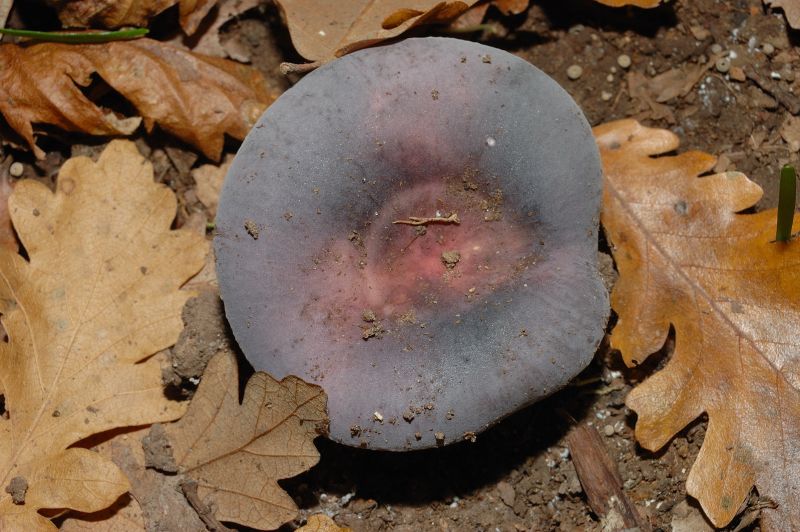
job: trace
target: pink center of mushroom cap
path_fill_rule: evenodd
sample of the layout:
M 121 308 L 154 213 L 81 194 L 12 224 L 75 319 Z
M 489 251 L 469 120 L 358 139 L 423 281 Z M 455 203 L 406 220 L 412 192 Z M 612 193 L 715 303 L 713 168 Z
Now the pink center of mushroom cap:
M 400 334 L 402 327 L 448 316 L 454 321 L 473 304 L 534 263 L 531 231 L 503 212 L 502 189 L 490 189 L 467 179 L 445 178 L 401 187 L 358 228 L 337 236 L 330 246 L 311 258 L 312 266 L 305 270 L 310 288 L 302 317 L 323 323 L 331 340 L 359 337 L 371 327 L 376 336 Z M 374 329 L 379 321 L 381 330 Z

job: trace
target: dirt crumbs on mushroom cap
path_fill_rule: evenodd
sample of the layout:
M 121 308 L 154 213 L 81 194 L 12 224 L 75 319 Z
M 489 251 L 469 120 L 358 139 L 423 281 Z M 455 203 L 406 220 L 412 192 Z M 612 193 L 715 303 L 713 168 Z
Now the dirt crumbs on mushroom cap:
M 558 389 L 588 364 L 603 333 L 608 313 L 607 295 L 597 272 L 597 223 L 601 186 L 599 156 L 586 119 L 565 91 L 538 69 L 506 52 L 460 40 L 427 37 L 349 54 L 308 75 L 272 105 L 246 139 L 225 182 L 218 213 L 216 247 L 220 285 L 229 321 L 238 341 L 253 366 L 278 378 L 293 374 L 321 385 L 329 396 L 330 438 L 350 445 L 393 450 L 434 447 L 470 439 L 496 421 Z M 262 229 L 256 241 L 247 224 L 254 219 Z

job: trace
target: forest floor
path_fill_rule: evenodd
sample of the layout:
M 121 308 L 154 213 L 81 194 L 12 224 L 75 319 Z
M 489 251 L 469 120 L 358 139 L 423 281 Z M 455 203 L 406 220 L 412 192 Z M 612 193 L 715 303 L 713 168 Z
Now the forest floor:
M 476 443 L 460 443 L 440 449 L 408 453 L 387 453 L 349 448 L 320 438 L 321 462 L 304 475 L 280 483 L 302 508 L 301 517 L 281 530 L 292 530 L 313 513 L 323 512 L 356 531 L 497 530 L 616 530 L 615 523 L 597 518 L 588 505 L 565 442 L 572 419 L 595 426 L 620 473 L 626 493 L 654 530 L 701 531 L 709 527 L 695 501 L 686 495 L 685 482 L 705 436 L 706 420 L 697 420 L 656 453 L 640 448 L 634 438 L 635 415 L 624 405 L 628 390 L 663 366 L 670 354 L 670 339 L 664 349 L 633 371 L 603 342 L 591 366 L 569 386 L 543 402 L 520 411 L 478 437 Z M 781 13 L 769 13 L 760 0 L 706 0 L 674 1 L 653 10 L 607 8 L 587 0 L 534 0 L 528 12 L 508 19 L 492 14 L 497 33 L 471 36 L 521 56 L 557 80 L 576 100 L 592 125 L 629 117 L 675 132 L 682 141 L 681 150 L 698 149 L 720 156 L 716 171 L 740 170 L 764 188 L 765 195 L 756 208 L 775 207 L 778 171 L 785 162 L 797 162 L 800 145 L 800 95 L 800 55 Z M 280 61 L 299 61 L 275 10 L 253 11 L 223 27 L 222 42 L 235 40 L 276 88 L 286 89 L 292 82 L 276 72 Z M 178 192 L 180 208 L 178 226 L 199 215 L 211 220 L 197 196 L 190 172 L 195 156 L 170 139 L 159 135 L 136 141 L 154 165 L 157 178 Z M 214 293 L 193 301 L 184 313 L 187 329 L 175 351 L 209 353 L 234 344 L 222 317 L 219 298 Z M 26 177 L 51 179 L 67 156 L 98 151 L 98 146 L 68 144 L 56 138 L 41 143 L 49 154 L 43 162 L 26 161 Z M 580 76 L 567 76 L 572 65 L 581 66 Z M 610 260 L 605 277 L 613 281 Z M 233 142 L 225 150 L 235 154 Z

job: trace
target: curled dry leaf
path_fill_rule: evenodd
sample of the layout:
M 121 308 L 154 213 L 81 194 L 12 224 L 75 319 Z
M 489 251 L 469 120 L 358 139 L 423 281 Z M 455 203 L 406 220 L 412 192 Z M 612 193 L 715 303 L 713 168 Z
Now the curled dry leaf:
M 416 26 L 426 24 L 449 23 L 465 12 L 476 0 L 453 1 L 419 0 L 386 0 L 379 2 L 372 0 L 344 0 L 337 2 L 320 2 L 316 0 L 277 0 L 285 15 L 293 43 L 300 55 L 309 60 L 324 63 L 350 52 L 379 43 L 384 40 L 395 37 Z
M 784 12 L 787 21 L 792 28 L 796 29 L 800 29 L 800 0 L 763 0 L 765 4 L 773 8 L 781 8 Z
M 449 27 L 455 30 L 466 30 L 474 27 L 483 21 L 490 6 L 496 7 L 503 15 L 507 16 L 520 14 L 528 8 L 529 0 L 490 0 L 486 1 L 480 1 L 471 7 L 451 24 Z
M 0 111 L 9 124 L 30 146 L 40 159 L 45 153 L 35 145 L 33 124 L 48 124 L 69 131 L 98 135 L 126 135 L 132 133 L 142 120 L 149 131 L 156 125 L 196 147 L 211 159 L 219 159 L 226 134 L 238 139 L 243 138 L 263 111 L 274 99 L 261 75 L 254 69 L 231 61 L 199 55 L 149 39 L 78 45 L 49 43 L 21 46 L 9 44 L 0 46 Z M 141 116 L 120 119 L 114 113 L 100 108 L 86 97 L 79 88 L 89 86 L 95 73 L 133 105 Z
M 276 480 L 297 475 L 317 463 L 320 457 L 312 441 L 327 427 L 325 394 L 320 388 L 290 376 L 279 382 L 263 372 L 255 373 L 247 383 L 241 405 L 239 401 L 238 371 L 235 356 L 223 350 L 208 363 L 202 380 L 186 414 L 176 423 L 165 428 L 179 472 L 197 482 L 197 494 L 205 506 L 215 509 L 214 516 L 218 521 L 229 521 L 260 529 L 273 529 L 294 518 L 297 510 L 292 498 L 281 489 Z
M 678 137 L 666 130 L 649 129 L 630 119 L 595 127 L 606 176 L 602 219 L 620 274 L 610 300 L 620 319 L 611 334 L 611 345 L 620 350 L 627 365 L 636 365 L 663 346 L 671 324 L 675 330 L 675 348 L 666 366 L 632 391 L 626 402 L 638 415 L 636 437 L 646 449 L 655 450 L 665 445 L 677 432 L 705 412 L 709 419 L 705 441 L 687 479 L 687 492 L 699 500 L 712 522 L 720 528 L 730 523 L 753 486 L 779 504 L 777 510 L 765 510 L 763 525 L 772 530 L 800 530 L 800 401 L 800 252 L 800 242 L 774 243 L 776 213 L 736 214 L 758 202 L 762 189 L 737 172 L 697 177 L 713 168 L 717 158 L 699 151 L 652 158 L 678 148 Z
M 187 34 L 193 34 L 209 11 L 215 6 L 218 0 L 47 0 L 48 4 L 57 9 L 60 20 L 65 27 L 92 27 L 117 28 L 125 26 L 147 26 L 150 19 L 175 4 L 179 5 L 181 26 Z
M 0 311 L 10 342 L 0 344 L 0 383 L 10 419 L 0 418 L 0 487 L 8 486 L 15 477 L 27 482 L 24 504 L 15 504 L 8 492 L 0 492 L 0 530 L 52 530 L 56 528 L 37 511 L 44 509 L 71 509 L 91 513 L 111 505 L 130 485 L 116 465 L 95 452 L 70 446 L 94 434 L 119 427 L 139 425 L 178 418 L 185 407 L 164 397 L 159 360 L 150 356 L 174 343 L 182 329 L 181 309 L 191 294 L 178 288 L 201 267 L 207 248 L 204 238 L 184 231 L 169 230 L 178 204 L 168 187 L 154 183 L 152 169 L 130 141 L 114 141 L 105 149 L 96 163 L 83 156 L 68 160 L 61 169 L 55 194 L 38 182 L 19 181 L 10 200 L 12 221 L 31 260 L 0 250 Z

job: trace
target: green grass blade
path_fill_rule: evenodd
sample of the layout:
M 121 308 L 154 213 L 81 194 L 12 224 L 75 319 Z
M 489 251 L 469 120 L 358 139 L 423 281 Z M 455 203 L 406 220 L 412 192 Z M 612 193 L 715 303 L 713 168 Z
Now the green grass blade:
M 783 242 L 790 240 L 792 231 L 793 220 L 796 206 L 796 185 L 797 181 L 795 168 L 790 165 L 785 165 L 781 170 L 779 190 L 779 198 L 777 216 L 776 241 Z
M 20 37 L 41 41 L 73 44 L 100 43 L 112 41 L 136 39 L 145 36 L 150 31 L 145 28 L 126 29 L 113 31 L 58 32 L 47 32 L 27 30 L 0 28 L 0 34 L 5 35 Z

